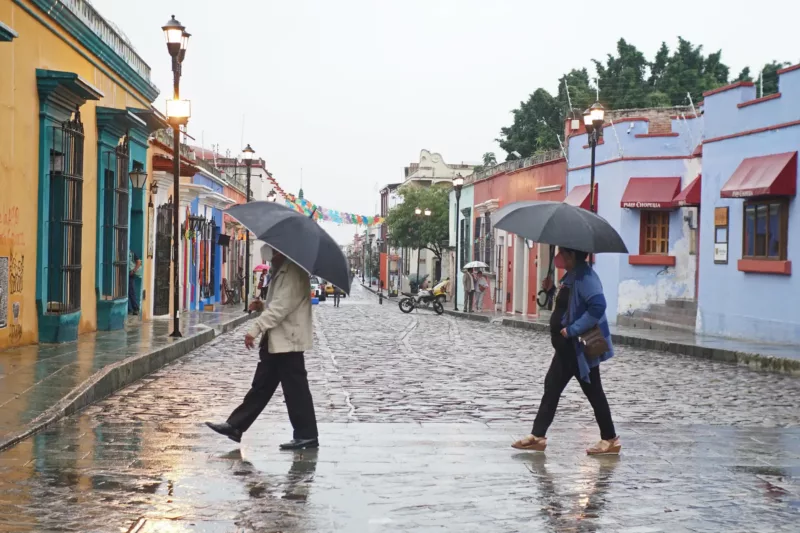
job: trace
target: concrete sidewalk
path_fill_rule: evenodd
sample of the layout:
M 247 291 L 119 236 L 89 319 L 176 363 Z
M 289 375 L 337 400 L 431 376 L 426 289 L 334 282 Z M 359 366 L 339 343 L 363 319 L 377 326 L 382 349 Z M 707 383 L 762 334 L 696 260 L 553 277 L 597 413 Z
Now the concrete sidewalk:
M 744 365 L 759 370 L 800 375 L 800 345 L 787 345 L 753 342 L 675 331 L 649 330 L 616 326 L 611 326 L 613 343 L 634 347 Z M 547 318 L 527 318 L 497 312 L 465 313 L 446 309 L 446 313 L 452 316 L 484 322 L 499 322 L 506 326 L 543 332 L 549 332 L 549 323 Z
M 106 332 L 102 331 L 81 335 L 76 342 L 56 345 L 49 344 L 31 345 L 0 352 L 0 450 L 12 445 L 55 421 L 119 390 L 239 325 L 248 319 L 239 306 L 222 308 L 215 312 L 186 312 L 181 319 L 182 339 L 172 339 L 169 335 L 172 330 L 172 320 L 163 319 L 144 322 L 137 318 L 130 318 L 123 330 Z

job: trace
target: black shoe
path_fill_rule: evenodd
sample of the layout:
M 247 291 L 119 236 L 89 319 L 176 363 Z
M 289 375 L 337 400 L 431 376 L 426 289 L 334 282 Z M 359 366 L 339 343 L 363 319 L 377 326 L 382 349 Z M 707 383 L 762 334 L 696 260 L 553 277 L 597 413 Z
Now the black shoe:
M 242 431 L 238 430 L 227 423 L 218 423 L 206 422 L 207 426 L 216 432 L 227 437 L 235 442 L 240 443 L 242 435 Z
M 293 439 L 292 441 L 280 445 L 280 450 L 299 450 L 319 447 L 319 443 L 317 437 L 312 439 Z

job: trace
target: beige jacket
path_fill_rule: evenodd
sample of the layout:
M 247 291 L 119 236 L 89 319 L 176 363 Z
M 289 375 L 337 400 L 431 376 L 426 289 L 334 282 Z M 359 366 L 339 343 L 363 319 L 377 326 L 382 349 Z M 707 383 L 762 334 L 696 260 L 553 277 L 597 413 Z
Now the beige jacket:
M 288 259 L 274 276 L 269 286 L 265 302 L 265 308 L 260 317 L 254 320 L 248 334 L 257 339 L 264 334 L 268 334 L 268 347 L 271 354 L 306 351 L 311 349 L 313 344 L 312 331 L 312 309 L 310 297 L 311 288 L 309 274 Z

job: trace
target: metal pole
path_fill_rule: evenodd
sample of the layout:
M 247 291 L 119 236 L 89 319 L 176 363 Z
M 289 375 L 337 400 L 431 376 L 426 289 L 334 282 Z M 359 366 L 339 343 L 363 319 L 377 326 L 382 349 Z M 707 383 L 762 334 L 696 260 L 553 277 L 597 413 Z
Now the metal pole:
M 250 269 L 250 246 L 249 231 L 246 227 L 246 246 L 245 269 L 245 283 L 244 312 L 248 312 L 248 304 L 250 284 L 250 278 L 251 274 Z M 251 175 L 251 167 L 252 161 L 248 158 L 246 161 L 246 203 L 249 203 L 250 199 Z
M 456 190 L 456 202 L 455 225 L 456 240 L 455 259 L 455 268 L 453 284 L 454 306 L 454 311 L 458 311 L 457 297 L 458 295 L 458 274 L 460 271 L 459 265 L 460 265 L 459 249 L 460 233 L 459 217 L 460 199 L 461 190 Z
M 170 336 L 173 337 L 182 337 L 180 330 L 180 321 L 179 317 L 180 311 L 179 284 L 180 276 L 179 272 L 180 268 L 180 249 L 179 245 L 180 231 L 180 224 L 179 220 L 180 210 L 180 195 L 179 191 L 180 183 L 180 131 L 178 123 L 173 124 L 173 183 L 174 189 L 173 194 L 174 198 L 173 207 L 173 283 L 173 321 L 173 331 Z M 175 90 L 175 98 L 178 99 L 178 82 L 176 73 Z
M 591 135 L 591 159 L 590 182 L 590 211 L 595 214 L 595 156 L 599 133 L 598 132 L 599 128 L 595 128 Z M 593 255 L 589 254 L 589 264 L 593 266 Z

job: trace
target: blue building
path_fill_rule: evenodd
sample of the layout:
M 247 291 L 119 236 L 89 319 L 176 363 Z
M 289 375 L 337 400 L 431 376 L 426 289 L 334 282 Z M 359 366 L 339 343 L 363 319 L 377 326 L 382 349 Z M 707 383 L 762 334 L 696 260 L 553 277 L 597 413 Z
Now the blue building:
M 704 103 L 704 123 L 701 226 L 703 234 L 700 258 L 698 332 L 728 337 L 754 339 L 782 343 L 797 343 L 800 338 L 800 315 L 793 295 L 800 295 L 800 281 L 792 273 L 792 260 L 800 259 L 800 208 L 796 200 L 798 161 L 797 151 L 800 146 L 800 65 L 779 70 L 779 92 L 759 98 L 753 83 L 738 83 L 706 93 Z
M 191 203 L 190 224 L 194 225 L 186 246 L 191 250 L 192 263 L 188 266 L 187 307 L 193 310 L 201 310 L 221 302 L 221 287 L 223 275 L 223 250 L 219 243 L 219 235 L 224 232 L 222 209 L 234 203 L 224 195 L 225 182 L 220 172 L 200 159 L 197 163 L 199 170 L 192 179 L 193 185 L 198 186 L 197 197 Z
M 696 287 L 699 197 L 701 151 L 697 149 L 701 142 L 702 118 L 688 109 L 656 109 L 609 113 L 604 130 L 604 138 L 596 149 L 596 203 L 598 213 L 619 230 L 629 250 L 629 255 L 601 254 L 596 257 L 596 268 L 605 287 L 609 322 L 638 327 L 670 326 L 680 329 L 694 330 Z M 582 128 L 571 135 L 568 142 L 567 203 L 588 206 L 591 153 L 585 132 Z

